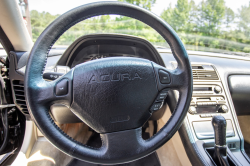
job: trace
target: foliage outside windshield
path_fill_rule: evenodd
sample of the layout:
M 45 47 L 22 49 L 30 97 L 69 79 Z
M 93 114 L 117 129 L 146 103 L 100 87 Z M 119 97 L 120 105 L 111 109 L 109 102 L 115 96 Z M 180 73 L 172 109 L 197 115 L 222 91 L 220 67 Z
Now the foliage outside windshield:
M 204 0 L 199 3 L 196 3 L 192 0 L 177 0 L 177 4 L 173 7 L 171 4 L 162 11 L 160 17 L 170 24 L 177 33 L 188 50 L 205 51 L 226 53 L 246 56 L 250 56 L 250 19 L 249 15 L 250 11 L 250 3 L 245 6 L 241 6 L 236 13 L 224 4 L 226 4 L 224 0 Z M 88 19 L 77 24 L 71 28 L 60 37 L 56 44 L 57 45 L 69 45 L 80 36 L 93 33 L 119 33 L 137 36 L 147 39 L 156 46 L 170 47 L 168 45 L 162 37 L 150 27 L 139 21 L 128 17 L 120 16 L 105 15 Z M 39 12 L 35 10 L 30 11 L 32 32 L 32 38 L 34 42 L 44 29 L 55 19 L 60 15 L 53 15 L 47 12 Z M 119 0 L 141 6 L 151 11 L 152 6 L 158 1 L 156 0 Z
M 7 54 L 2 45 L 1 44 L 0 42 L 0 57 L 4 56 L 8 55 Z

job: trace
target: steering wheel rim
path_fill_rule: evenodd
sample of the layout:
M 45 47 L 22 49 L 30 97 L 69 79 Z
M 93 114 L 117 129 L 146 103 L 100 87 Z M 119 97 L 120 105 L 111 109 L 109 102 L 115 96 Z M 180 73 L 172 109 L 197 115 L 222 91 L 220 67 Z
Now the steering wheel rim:
M 48 140 L 59 149 L 65 153 L 73 157 L 90 162 L 104 164 L 124 163 L 138 159 L 150 154 L 167 142 L 175 133 L 179 128 L 187 113 L 191 99 L 192 91 L 192 70 L 185 47 L 175 32 L 167 23 L 157 16 L 146 10 L 140 7 L 126 3 L 116 2 L 99 2 L 81 6 L 67 12 L 59 17 L 49 25 L 39 37 L 35 43 L 30 53 L 28 62 L 26 67 L 25 82 L 25 89 L 28 109 L 37 126 Z M 175 110 L 169 120 L 159 132 L 151 138 L 147 140 L 141 139 L 141 127 L 120 131 L 105 132 L 100 135 L 103 143 L 101 148 L 95 149 L 82 144 L 74 140 L 68 136 L 54 123 L 49 114 L 49 106 L 55 103 L 60 103 L 65 105 L 71 107 L 73 100 L 71 95 L 75 92 L 73 86 L 74 73 L 77 68 L 72 70 L 61 78 L 51 82 L 44 81 L 42 76 L 46 63 L 48 52 L 57 39 L 68 29 L 75 24 L 88 18 L 106 14 L 117 14 L 130 17 L 139 20 L 155 29 L 167 41 L 178 64 L 177 70 L 170 71 L 163 67 L 150 62 L 154 71 L 163 70 L 169 73 L 171 79 L 171 83 L 167 85 L 162 84 L 158 82 L 158 91 L 165 88 L 176 89 L 179 91 L 179 100 Z M 58 96 L 55 95 L 55 86 L 63 80 L 68 80 L 68 95 Z M 121 59 L 125 63 L 129 64 L 134 60 L 128 59 Z M 145 60 L 141 60 L 141 63 L 150 64 Z M 116 62 L 116 59 L 111 60 Z M 117 146 L 121 149 L 120 151 Z

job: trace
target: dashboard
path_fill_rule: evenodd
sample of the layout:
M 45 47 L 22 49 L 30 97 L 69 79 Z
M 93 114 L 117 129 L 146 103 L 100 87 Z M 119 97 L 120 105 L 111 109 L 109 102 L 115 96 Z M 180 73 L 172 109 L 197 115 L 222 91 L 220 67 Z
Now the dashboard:
M 111 34 L 97 34 L 93 35 L 82 36 L 71 44 L 67 49 L 59 60 L 57 65 L 66 66 L 72 68 L 79 64 L 92 60 L 110 57 L 137 57 L 147 59 L 157 63 L 161 65 L 165 65 L 164 64 L 159 54 L 152 44 L 145 40 L 137 37 L 125 35 Z
M 236 96 L 242 89 L 239 88 L 237 80 L 245 81 L 243 80 L 250 80 L 250 58 L 241 57 L 211 53 L 188 51 L 189 57 L 191 62 L 193 74 L 193 92 L 189 110 L 184 122 L 180 130 L 184 130 L 180 134 L 183 142 L 190 145 L 193 148 L 185 148 L 188 155 L 193 154 L 192 149 L 196 149 L 203 157 L 207 162 L 211 164 L 207 154 L 206 148 L 214 147 L 214 135 L 211 120 L 214 115 L 223 115 L 227 121 L 227 142 L 228 146 L 234 155 L 240 160 L 245 161 L 245 154 L 241 151 L 244 149 L 243 140 L 243 136 L 237 118 L 237 112 L 243 114 L 250 114 L 245 108 L 244 111 L 236 110 L 234 105 L 232 96 Z M 177 63 L 169 49 L 157 49 L 150 43 L 143 39 L 131 36 L 112 34 L 94 34 L 79 38 L 66 49 L 52 49 L 48 55 L 48 61 L 44 73 L 44 78 L 48 80 L 53 80 L 68 72 L 72 68 L 82 63 L 97 59 L 120 56 L 129 57 L 136 57 L 148 59 L 171 70 L 177 68 Z M 25 68 L 28 58 L 28 53 L 24 52 L 11 52 L 10 57 L 10 78 L 13 91 L 14 102 L 21 111 L 25 114 L 27 119 L 31 119 L 30 118 L 25 100 L 24 83 Z M 70 123 L 81 122 L 68 108 L 62 105 L 53 105 L 51 108 L 51 115 L 58 123 Z M 165 102 L 173 111 L 175 106 L 170 104 L 178 101 L 178 92 L 174 92 L 168 96 Z M 165 109 L 158 109 L 153 117 L 156 120 L 160 119 L 164 113 Z M 234 91 L 234 95 L 230 94 Z M 235 106 L 238 107 L 240 103 Z

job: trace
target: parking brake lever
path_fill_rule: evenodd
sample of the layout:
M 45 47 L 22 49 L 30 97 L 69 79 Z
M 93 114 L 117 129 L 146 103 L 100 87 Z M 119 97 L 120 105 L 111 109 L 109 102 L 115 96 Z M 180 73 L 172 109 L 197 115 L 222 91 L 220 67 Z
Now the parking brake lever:
M 224 117 L 222 116 L 214 116 L 212 120 L 212 124 L 214 129 L 215 139 L 214 155 L 213 157 L 216 161 L 217 159 L 217 163 L 220 163 L 221 166 L 229 166 L 227 155 L 226 135 L 226 129 L 227 123 Z

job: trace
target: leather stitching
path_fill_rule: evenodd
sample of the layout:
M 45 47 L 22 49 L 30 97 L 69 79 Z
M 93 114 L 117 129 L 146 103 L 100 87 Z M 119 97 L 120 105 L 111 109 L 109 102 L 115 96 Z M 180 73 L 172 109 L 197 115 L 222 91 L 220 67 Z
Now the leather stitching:
M 98 150 L 101 148 L 95 148 L 81 143 L 77 141 L 68 135 L 63 131 L 55 124 L 53 119 L 51 117 L 47 111 L 46 113 L 47 117 L 48 117 L 52 124 L 53 125 L 57 128 L 58 132 L 59 131 L 66 137 L 75 143 L 75 145 L 72 146 L 78 146 L 76 144 L 81 145 L 94 150 Z M 70 150 L 71 152 L 71 149 Z

